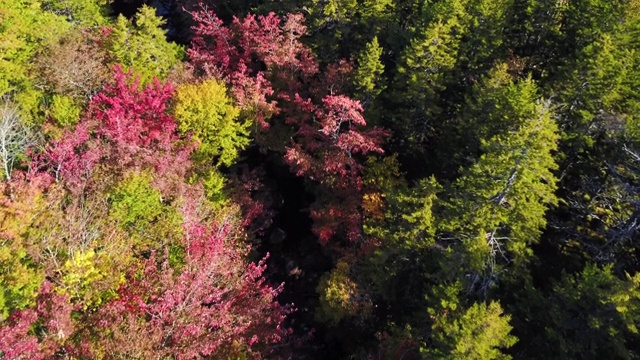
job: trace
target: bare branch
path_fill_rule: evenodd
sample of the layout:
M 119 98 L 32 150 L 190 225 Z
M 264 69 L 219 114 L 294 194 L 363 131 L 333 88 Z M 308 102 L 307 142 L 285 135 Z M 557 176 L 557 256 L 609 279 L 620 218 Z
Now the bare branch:
M 26 149 L 32 142 L 32 138 L 29 130 L 21 121 L 18 107 L 12 102 L 5 100 L 0 105 L 0 156 L 4 173 L 7 180 L 11 180 L 11 174 L 16 160 Z

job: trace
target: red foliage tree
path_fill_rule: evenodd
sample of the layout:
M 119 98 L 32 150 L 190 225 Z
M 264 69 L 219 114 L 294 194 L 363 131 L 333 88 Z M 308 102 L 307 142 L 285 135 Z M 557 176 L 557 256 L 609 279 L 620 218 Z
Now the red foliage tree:
M 37 319 L 37 312 L 31 309 L 22 311 L 18 311 L 12 314 L 6 321 L 5 325 L 0 328 L 0 353 L 2 353 L 4 359 L 10 359 L 14 360 L 21 359 L 43 359 L 37 337 L 29 332 L 32 325 Z
M 363 110 L 359 102 L 342 95 L 334 96 L 330 95 L 323 98 L 323 106 L 313 109 L 317 122 L 304 122 L 296 134 L 293 146 L 287 147 L 285 158 L 297 175 L 305 176 L 320 183 L 327 189 L 330 196 L 320 196 L 318 202 L 311 208 L 311 214 L 315 224 L 313 230 L 321 243 L 325 244 L 340 231 L 349 241 L 355 241 L 360 237 L 362 222 L 361 208 L 362 190 L 361 165 L 353 156 L 357 154 L 366 154 L 370 152 L 382 152 L 380 144 L 386 133 L 378 128 L 367 131 L 360 130 L 367 124 L 362 115 Z
M 180 140 L 174 119 L 167 114 L 166 107 L 173 94 L 173 87 L 169 84 L 161 84 L 157 80 L 142 90 L 130 72 L 125 74 L 118 65 L 114 70 L 114 82 L 105 85 L 102 92 L 93 97 L 83 118 L 74 129 L 64 133 L 61 139 L 48 145 L 43 153 L 35 159 L 32 168 L 52 171 L 58 180 L 63 179 L 72 191 L 77 192 L 82 190 L 90 176 L 95 165 L 99 163 L 109 166 L 112 171 L 122 171 L 134 168 L 153 168 L 161 179 L 181 179 L 189 168 L 188 156 L 193 149 L 193 145 Z
M 265 130 L 267 117 L 275 115 L 294 132 L 290 144 L 284 148 L 285 160 L 295 173 L 319 184 L 319 200 L 312 208 L 311 215 L 314 220 L 314 231 L 324 245 L 338 233 L 352 242 L 361 234 L 361 206 L 362 192 L 361 167 L 356 156 L 374 152 L 383 152 L 380 145 L 387 133 L 379 129 L 367 130 L 360 103 L 336 92 L 345 88 L 344 81 L 351 68 L 345 61 L 331 68 L 330 74 L 317 82 L 318 65 L 308 48 L 299 40 L 306 32 L 302 15 L 289 13 L 284 21 L 272 13 L 265 16 L 248 16 L 241 20 L 235 17 L 231 26 L 226 26 L 209 9 L 192 12 L 197 25 L 194 29 L 196 35 L 188 52 L 193 67 L 203 75 L 221 78 L 228 82 L 242 107 L 251 103 L 254 108 L 265 109 L 257 114 L 258 122 Z
M 68 341 L 75 331 L 75 324 L 71 317 L 74 308 L 70 302 L 68 296 L 55 293 L 50 282 L 46 281 L 43 284 L 37 299 L 37 305 L 35 309 L 28 309 L 13 313 L 3 327 L 0 327 L 0 353 L 3 353 L 3 359 L 36 359 L 53 358 L 55 354 L 71 351 L 72 346 Z
M 246 254 L 238 251 L 228 242 L 232 234 L 231 224 L 209 227 L 193 223 L 186 231 L 187 248 L 183 266 L 170 266 L 168 259 L 160 260 L 155 254 L 143 263 L 139 271 L 133 271 L 126 284 L 119 290 L 119 298 L 104 306 L 92 319 L 110 335 L 102 338 L 102 347 L 114 350 L 124 356 L 141 356 L 147 358 L 175 357 L 179 359 L 189 359 L 197 357 L 227 357 L 243 353 L 255 358 L 260 355 L 255 349 L 262 345 L 281 341 L 288 332 L 280 326 L 289 310 L 279 305 L 275 299 L 280 290 L 266 285 L 262 274 L 265 269 L 264 260 L 257 264 L 247 263 L 243 260 Z

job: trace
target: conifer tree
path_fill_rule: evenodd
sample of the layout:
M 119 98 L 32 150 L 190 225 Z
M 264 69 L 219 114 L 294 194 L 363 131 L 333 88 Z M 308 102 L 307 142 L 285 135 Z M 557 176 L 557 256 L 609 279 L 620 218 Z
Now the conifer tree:
M 453 360 L 472 359 L 498 359 L 505 360 L 512 358 L 501 351 L 512 346 L 517 342 L 517 338 L 510 334 L 513 327 L 509 324 L 511 317 L 503 314 L 503 310 L 498 302 L 482 303 L 474 303 L 468 307 L 461 303 L 456 292 L 461 290 L 459 283 L 452 285 L 439 287 L 436 291 L 441 297 L 437 306 L 431 307 L 428 311 L 433 323 L 432 327 L 431 342 L 428 347 L 421 349 L 424 359 L 449 359 Z
M 394 80 L 395 95 L 392 99 L 397 110 L 388 116 L 392 119 L 388 125 L 394 132 L 397 141 L 412 152 L 422 153 L 425 141 L 432 136 L 439 116 L 443 111 L 441 94 L 453 81 L 452 72 L 458 61 L 461 38 L 467 34 L 468 24 L 467 1 L 461 0 L 447 2 L 439 2 L 429 9 L 425 16 L 429 19 L 423 30 L 419 30 L 402 53 Z
M 108 37 L 106 45 L 112 64 L 121 64 L 127 71 L 132 70 L 140 77 L 140 81 L 145 85 L 151 82 L 154 77 L 164 79 L 170 70 L 179 63 L 185 53 L 179 45 L 166 41 L 166 30 L 162 29 L 165 20 L 155 14 L 155 9 L 145 5 L 141 7 L 136 15 L 136 20 L 134 24 L 121 15 L 117 19 Z
M 623 274 L 616 276 L 613 265 L 601 267 L 591 263 L 575 274 L 563 272 L 560 279 L 552 282 L 551 291 L 547 293 L 530 288 L 517 304 L 518 311 L 523 312 L 519 331 L 521 339 L 528 339 L 531 343 L 526 347 L 524 343 L 515 345 L 516 351 L 526 357 L 551 357 L 559 359 L 592 358 L 608 358 L 631 359 L 638 356 L 637 343 L 639 339 L 637 326 L 640 307 L 640 293 L 638 286 L 640 279 L 638 275 Z
M 366 102 L 373 100 L 380 92 L 384 90 L 385 85 L 382 81 L 381 77 L 384 71 L 384 66 L 380 60 L 382 53 L 382 49 L 378 42 L 378 38 L 374 37 L 371 42 L 367 43 L 365 48 L 357 57 L 358 66 L 354 75 L 354 84 L 359 97 Z
M 536 86 L 530 78 L 517 84 L 507 85 L 509 90 L 503 93 L 504 98 L 498 100 L 489 118 L 503 121 L 497 125 L 500 130 L 488 138 L 481 140 L 482 155 L 476 163 L 463 171 L 462 176 L 453 184 L 446 214 L 440 229 L 443 233 L 442 241 L 446 244 L 460 244 L 459 253 L 453 252 L 463 273 L 473 272 L 469 286 L 484 293 L 500 275 L 504 265 L 512 264 L 518 267 L 526 264 L 532 253 L 529 245 L 538 242 L 542 230 L 546 224 L 545 213 L 548 208 L 558 202 L 555 195 L 556 178 L 552 171 L 557 168 L 553 155 L 558 141 L 557 127 L 554 121 L 550 102 L 537 99 Z

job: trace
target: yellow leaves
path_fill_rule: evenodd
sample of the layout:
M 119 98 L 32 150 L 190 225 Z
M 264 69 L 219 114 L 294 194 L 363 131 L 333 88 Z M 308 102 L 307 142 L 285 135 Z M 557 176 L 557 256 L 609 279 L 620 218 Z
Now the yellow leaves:
M 349 278 L 349 264 L 345 261 L 339 261 L 334 270 L 329 274 L 327 274 L 322 277 L 316 290 L 320 295 L 320 308 L 318 312 L 319 319 L 325 321 L 335 324 L 347 316 L 353 316 L 360 312 L 366 313 L 370 310 L 371 302 L 360 294 L 357 284 Z
M 85 309 L 93 306 L 97 306 L 101 304 L 107 299 L 116 296 L 114 290 L 126 281 L 123 273 L 116 268 L 122 265 L 113 262 L 108 255 L 104 255 L 97 253 L 93 248 L 85 251 L 80 250 L 72 253 L 58 271 L 62 274 L 58 282 L 58 291 L 69 294 L 73 300 L 78 301 L 82 304 Z
M 199 84 L 187 84 L 179 86 L 175 95 L 176 103 L 174 109 L 174 113 L 180 132 L 191 134 L 195 140 L 199 142 L 199 146 L 194 155 L 196 163 L 210 163 L 214 157 L 219 165 L 231 165 L 238 156 L 238 152 L 249 144 L 249 121 L 238 121 L 240 110 L 227 94 L 227 90 L 224 84 L 212 78 Z
M 215 203 L 219 204 L 223 204 L 225 201 L 225 195 L 223 191 L 225 184 L 226 180 L 224 176 L 216 169 L 209 169 L 209 170 L 204 172 L 204 173 L 201 177 L 205 193 L 208 199 Z
M 71 258 L 66 261 L 62 267 L 61 271 L 65 273 L 61 280 L 64 288 L 70 289 L 78 295 L 82 295 L 86 290 L 86 288 L 91 286 L 95 282 L 105 277 L 95 267 L 95 263 L 94 263 L 96 255 L 94 250 L 87 250 L 89 251 L 72 254 Z
M 384 204 L 383 200 L 384 194 L 377 192 L 374 193 L 368 193 L 363 196 L 363 208 L 367 217 L 378 220 L 382 220 L 384 217 Z
M 42 200 L 38 190 L 30 191 L 27 189 L 17 189 L 17 191 L 12 193 L 8 196 L 3 192 L 0 196 L 0 227 L 0 232 L 4 237 L 14 239 L 20 236 L 27 228 L 31 218 L 36 214 L 38 207 L 42 205 Z
M 389 191 L 403 185 L 403 180 L 399 162 L 396 155 L 396 154 L 379 159 L 374 156 L 369 157 L 365 163 L 364 180 L 365 185 L 368 187 L 385 191 Z

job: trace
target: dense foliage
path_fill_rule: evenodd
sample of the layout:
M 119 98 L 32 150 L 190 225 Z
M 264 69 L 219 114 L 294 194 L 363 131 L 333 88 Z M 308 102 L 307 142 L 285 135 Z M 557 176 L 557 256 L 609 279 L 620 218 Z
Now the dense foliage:
M 226 1 L 0 0 L 0 359 L 260 359 L 634 359 L 640 357 L 640 8 L 638 0 L 318 0 Z

